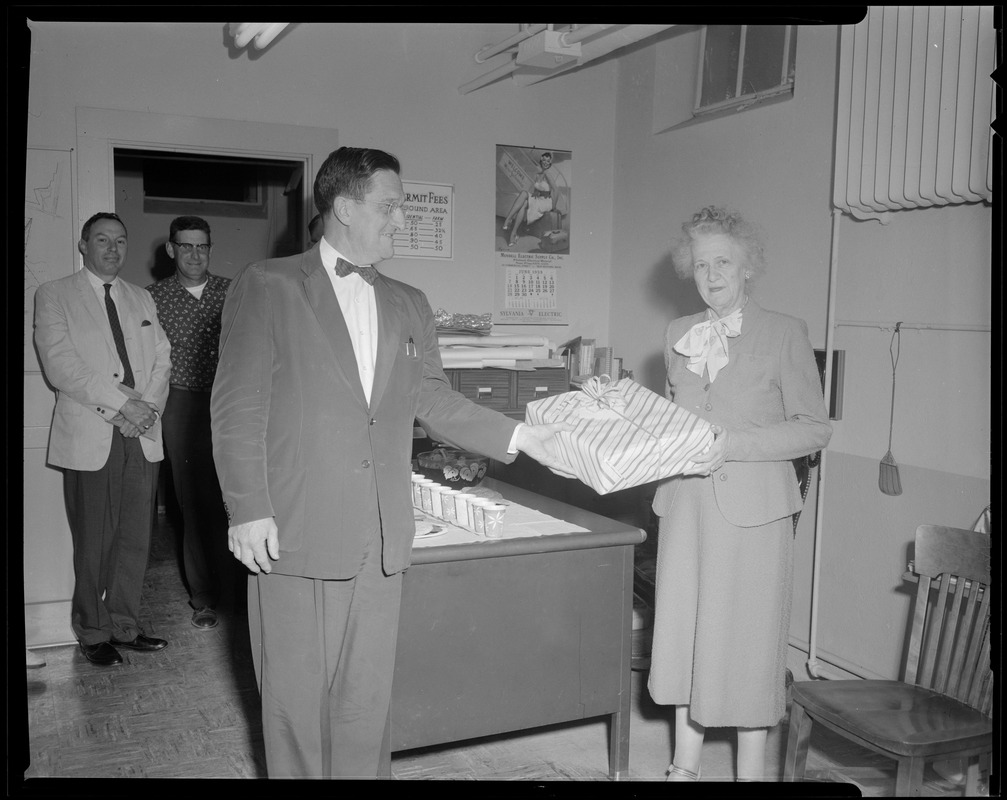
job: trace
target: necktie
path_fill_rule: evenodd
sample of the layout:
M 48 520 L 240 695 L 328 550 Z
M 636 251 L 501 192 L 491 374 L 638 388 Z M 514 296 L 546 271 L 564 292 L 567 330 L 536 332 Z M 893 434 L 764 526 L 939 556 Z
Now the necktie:
M 122 364 L 123 372 L 122 383 L 130 388 L 134 388 L 134 379 L 126 349 L 123 332 L 120 323 L 115 303 L 110 294 L 111 284 L 104 284 L 105 294 L 105 304 L 115 344 Z
M 378 274 L 377 270 L 371 266 L 358 266 L 341 258 L 337 258 L 335 268 L 336 274 L 340 277 L 345 277 L 352 272 L 358 273 L 369 285 L 373 285 Z
M 708 319 L 693 326 L 673 347 L 676 352 L 691 357 L 687 369 L 702 377 L 704 370 L 709 370 L 710 382 L 714 381 L 721 368 L 728 364 L 728 339 L 736 337 L 741 333 L 742 313 L 740 309 L 723 318 L 713 320 L 709 315 L 713 312 L 708 312 Z

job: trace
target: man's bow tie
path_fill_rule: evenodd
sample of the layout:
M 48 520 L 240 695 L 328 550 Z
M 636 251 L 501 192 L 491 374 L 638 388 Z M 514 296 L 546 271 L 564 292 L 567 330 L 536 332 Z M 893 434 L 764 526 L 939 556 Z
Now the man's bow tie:
M 342 258 L 338 258 L 335 267 L 336 274 L 340 277 L 345 277 L 352 272 L 358 273 L 369 285 L 373 285 L 378 274 L 377 270 L 371 266 L 358 266 Z

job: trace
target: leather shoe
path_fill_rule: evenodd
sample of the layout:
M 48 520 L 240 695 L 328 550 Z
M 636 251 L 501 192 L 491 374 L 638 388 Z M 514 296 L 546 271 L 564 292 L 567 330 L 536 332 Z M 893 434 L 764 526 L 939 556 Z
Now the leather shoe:
M 91 663 L 100 666 L 109 666 L 122 664 L 123 660 L 118 651 L 108 642 L 102 642 L 92 645 L 87 645 L 80 642 L 80 647 L 86 659 Z
M 147 636 L 143 634 L 138 634 L 132 641 L 124 641 L 112 640 L 111 644 L 121 647 L 125 647 L 134 650 L 147 652 L 158 651 L 165 648 L 168 644 L 166 640 Z
M 194 611 L 191 620 L 192 625 L 201 629 L 208 629 L 216 627 L 218 623 L 218 619 L 216 611 L 209 607 L 202 607 Z

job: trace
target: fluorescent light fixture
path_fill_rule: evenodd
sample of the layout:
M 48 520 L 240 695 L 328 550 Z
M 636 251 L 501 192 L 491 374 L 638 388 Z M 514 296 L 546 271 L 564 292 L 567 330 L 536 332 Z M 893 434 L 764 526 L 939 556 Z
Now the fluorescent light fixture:
M 228 23 L 228 31 L 233 38 L 235 47 L 242 49 L 251 43 L 256 50 L 263 50 L 291 23 Z

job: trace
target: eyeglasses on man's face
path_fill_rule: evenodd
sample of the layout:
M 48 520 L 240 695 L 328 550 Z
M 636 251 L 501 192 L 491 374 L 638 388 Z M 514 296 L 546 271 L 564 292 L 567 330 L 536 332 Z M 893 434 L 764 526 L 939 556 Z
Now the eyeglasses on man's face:
M 403 202 L 379 201 L 365 200 L 357 200 L 357 202 L 366 203 L 378 206 L 382 208 L 385 215 L 390 217 L 397 212 L 401 212 L 404 214 Z
M 174 241 L 173 239 L 172 244 L 181 251 L 184 255 L 190 255 L 194 252 L 201 256 L 208 255 L 211 249 L 211 244 L 205 243 L 196 244 Z

